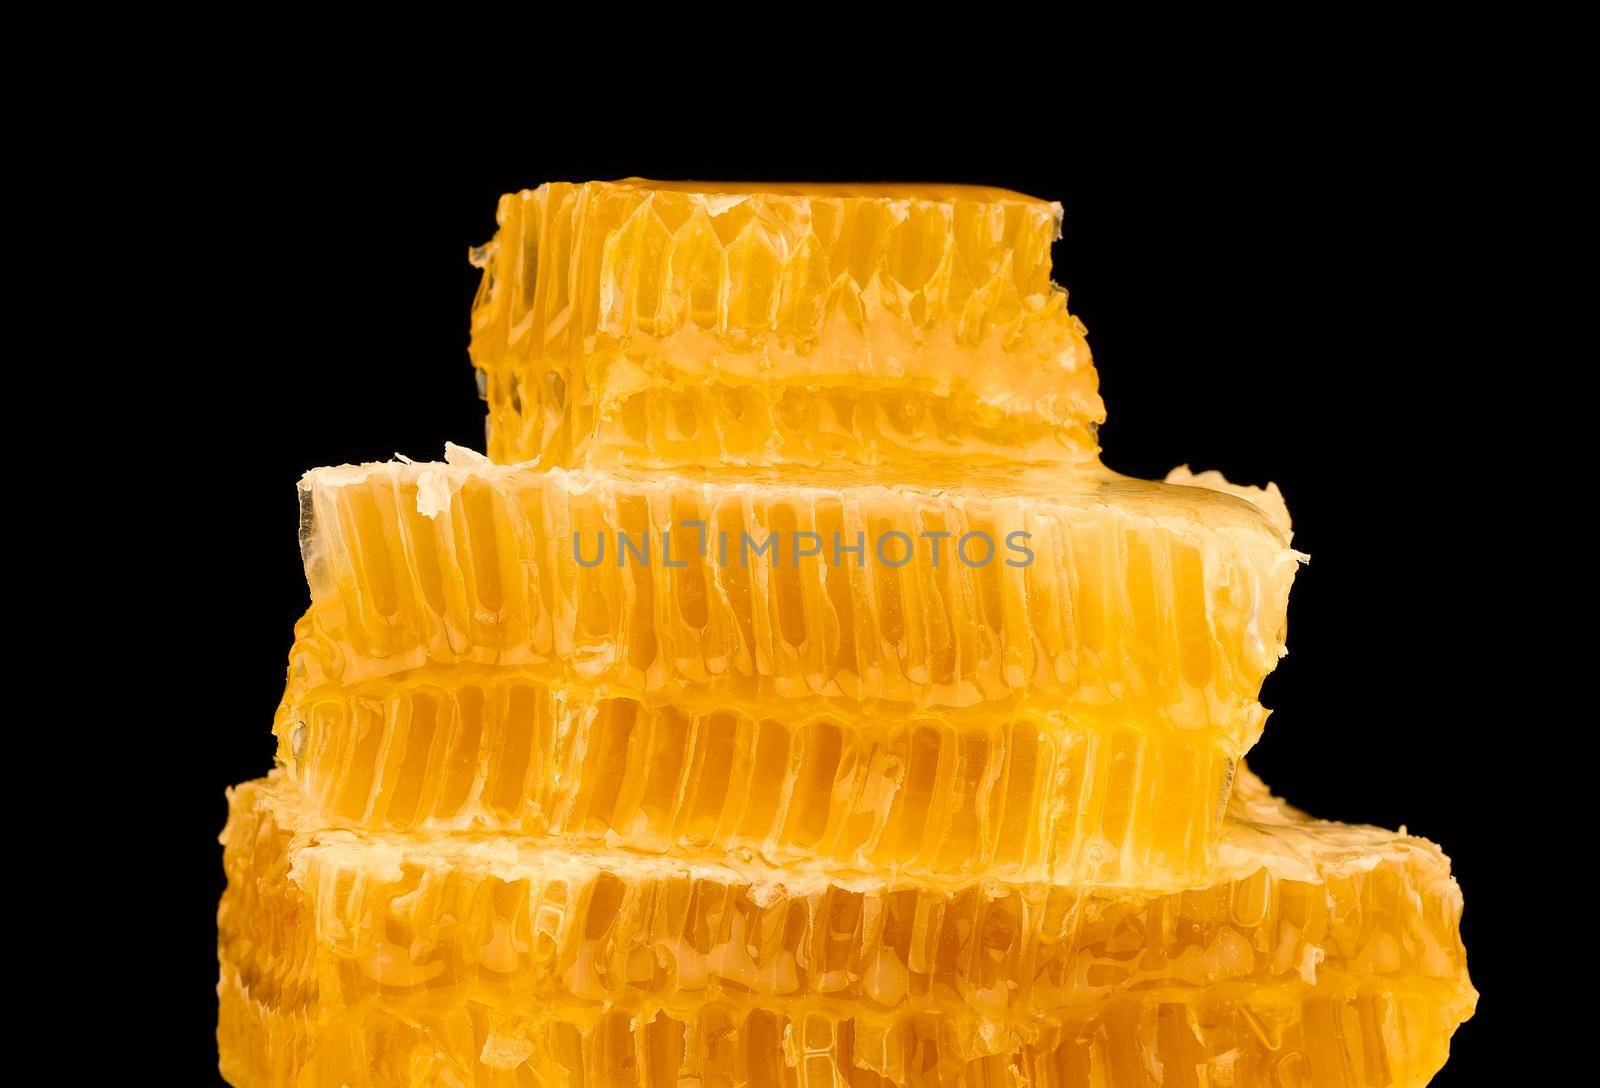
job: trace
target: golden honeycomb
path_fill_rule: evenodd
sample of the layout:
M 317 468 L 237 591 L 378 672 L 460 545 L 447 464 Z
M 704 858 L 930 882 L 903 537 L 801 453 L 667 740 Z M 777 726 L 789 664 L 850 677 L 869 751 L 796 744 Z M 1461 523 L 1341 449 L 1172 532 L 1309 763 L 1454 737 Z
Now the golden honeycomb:
M 1341 991 L 1275 992 L 1117 999 L 1098 1011 L 1070 1018 L 1050 1041 L 995 1045 L 971 1040 L 938 1013 L 909 1011 L 884 1021 L 859 1013 L 810 1013 L 709 1002 L 681 1010 L 652 1007 L 506 1014 L 474 1003 L 401 1015 L 367 1008 L 310 1029 L 303 1019 L 236 998 L 238 980 L 224 969 L 221 1029 L 238 1045 L 224 1060 L 224 1072 L 236 1082 L 375 1088 L 397 1085 L 471 1085 L 475 1088 L 522 1088 L 526 1085 L 750 1085 L 765 1088 L 921 1088 L 938 1085 L 1145 1088 L 1252 1085 L 1370 1088 L 1425 1084 L 1447 1059 L 1447 1040 L 1461 1014 L 1446 995 L 1372 985 Z
M 501 198 L 497 238 L 474 255 L 485 274 L 473 313 L 472 353 L 489 403 L 489 453 L 498 461 L 574 467 L 859 464 L 925 469 L 931 459 L 960 470 L 981 462 L 1085 463 L 1098 453 L 1093 429 L 1105 416 L 1083 328 L 1066 310 L 1066 294 L 1049 281 L 1050 245 L 1059 235 L 1061 206 L 1006 191 L 959 186 L 714 186 L 630 180 L 551 185 Z
M 577 846 L 616 842 L 645 853 L 695 857 L 712 850 L 748 851 L 779 864 L 825 857 L 840 868 L 952 877 L 985 875 L 1180 887 L 1208 873 L 1215 831 L 1235 761 L 1223 745 L 1153 735 L 1130 721 L 1108 728 L 1052 710 L 1009 714 L 920 711 L 857 719 L 822 700 L 787 700 L 782 710 L 728 700 L 656 703 L 632 695 L 543 683 L 503 670 L 457 670 L 404 679 L 372 681 L 305 697 L 279 714 L 280 755 L 307 803 L 335 821 L 384 830 L 492 830 L 554 836 Z
M 231 792 L 219 923 L 221 1071 L 239 1088 L 969 1085 L 1014 1088 L 1388 1088 L 1426 1084 L 1476 1003 L 1459 935 L 1461 895 L 1437 846 L 1403 834 L 1313 820 L 1272 798 L 1241 762 L 1266 724 L 1260 685 L 1284 652 L 1287 594 L 1300 561 L 1281 494 L 1181 468 L 1159 484 L 1120 477 L 1098 463 L 1099 395 L 1083 331 L 1048 275 L 1060 206 L 1002 191 L 955 186 L 713 185 L 630 181 L 549 185 L 501 199 L 498 237 L 472 254 L 485 276 L 474 310 L 472 354 L 489 407 L 489 458 L 448 446 L 445 460 L 318 468 L 301 479 L 301 546 L 312 604 L 298 626 L 276 721 L 279 769 Z
M 1241 755 L 1262 728 L 1259 685 L 1283 653 L 1287 596 L 1298 559 L 1270 518 L 1248 501 L 1211 489 L 1134 481 L 1100 470 L 934 488 L 811 479 L 809 483 L 498 466 L 453 446 L 445 464 L 398 462 L 315 470 L 302 480 L 302 549 L 313 602 L 297 633 L 291 694 L 309 686 L 457 665 L 516 667 L 550 678 L 621 684 L 644 693 L 886 701 L 918 707 L 1025 706 L 1042 702 L 1088 714 L 1137 715 L 1153 726 L 1226 741 Z
M 230 891 L 220 914 L 226 1005 L 259 1038 L 241 1059 L 268 1067 L 277 1059 L 259 1035 L 292 1034 L 311 1065 L 389 1052 L 401 1038 L 437 1083 L 489 1084 L 536 1053 L 576 1070 L 621 1026 L 606 1019 L 624 1010 L 633 1026 L 621 1036 L 650 1083 L 672 1083 L 696 1073 L 694 1016 L 713 1009 L 747 1064 L 785 1068 L 810 1047 L 785 1035 L 824 1026 L 823 1063 L 842 1061 L 844 1040 L 876 1039 L 863 1071 L 932 1085 L 983 1068 L 1000 1083 L 1051 1083 L 1029 1067 L 1065 1062 L 1084 1047 L 1089 1068 L 1115 1067 L 1117 1054 L 1160 1055 L 1172 1083 L 1193 1083 L 1220 1057 L 1205 1040 L 1257 1035 L 1254 1048 L 1227 1061 L 1318 1068 L 1317 1052 L 1357 1053 L 1386 1074 L 1430 1075 L 1444 1058 L 1443 1041 L 1474 1004 L 1459 937 L 1460 895 L 1436 846 L 1401 834 L 1312 821 L 1277 802 L 1242 770 L 1222 838 L 1224 858 L 1201 887 L 1165 894 L 1057 882 L 947 881 L 877 875 L 840 876 L 815 863 L 776 867 L 734 855 L 691 863 L 531 837 L 470 833 L 431 836 L 354 830 L 322 823 L 283 776 L 239 787 L 225 839 Z M 760 1015 L 791 1026 L 763 1033 L 752 1024 Z M 935 1069 L 920 1068 L 922 1050 L 940 1056 Z M 1357 1077 L 1330 1083 L 1393 1083 Z

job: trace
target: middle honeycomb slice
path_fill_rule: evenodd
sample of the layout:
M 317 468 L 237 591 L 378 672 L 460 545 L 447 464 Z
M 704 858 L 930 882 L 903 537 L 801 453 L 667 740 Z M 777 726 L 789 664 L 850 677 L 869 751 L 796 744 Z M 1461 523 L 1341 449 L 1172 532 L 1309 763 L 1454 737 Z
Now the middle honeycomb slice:
M 1282 650 L 1284 605 L 1297 559 L 1278 527 L 1251 501 L 1205 488 L 1136 483 L 1111 475 L 1017 478 L 950 489 L 886 488 L 849 479 L 809 484 L 501 468 L 455 450 L 448 465 L 394 464 L 319 470 L 303 482 L 303 546 L 314 603 L 300 627 L 277 725 L 283 759 L 321 812 L 359 828 L 513 830 L 688 858 L 745 850 L 777 864 L 819 857 L 843 869 L 959 878 L 979 873 L 1171 889 L 1206 874 L 1234 762 L 1256 741 L 1265 715 L 1256 692 Z M 907 547 L 939 548 L 908 562 Z M 861 550 L 834 560 L 835 542 Z
M 1287 596 L 1298 558 L 1268 516 L 1245 499 L 1208 489 L 1136 482 L 1106 472 L 1014 478 L 942 489 L 886 487 L 853 478 L 815 483 L 546 471 L 498 466 L 454 447 L 447 465 L 396 463 L 317 470 L 302 481 L 302 547 L 313 600 L 291 657 L 291 695 L 327 683 L 352 683 L 440 665 L 511 666 L 545 678 L 622 687 L 643 695 L 823 698 L 929 708 L 1038 706 L 1118 717 L 1225 743 L 1240 755 L 1258 736 L 1265 715 L 1257 700 L 1261 682 L 1282 654 Z

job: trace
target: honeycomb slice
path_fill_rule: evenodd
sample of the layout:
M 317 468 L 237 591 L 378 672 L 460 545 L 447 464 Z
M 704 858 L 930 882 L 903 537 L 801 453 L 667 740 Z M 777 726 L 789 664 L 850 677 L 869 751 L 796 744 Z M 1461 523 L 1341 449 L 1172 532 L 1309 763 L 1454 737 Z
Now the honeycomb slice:
M 601 1059 L 583 1025 L 597 1026 L 659 1084 L 696 1074 L 710 1044 L 725 1044 L 749 1066 L 716 1067 L 729 1083 L 765 1083 L 770 1070 L 799 1064 L 848 1077 L 862 1055 L 879 1075 L 987 1085 L 1009 1066 L 1029 1084 L 1086 1083 L 1154 1054 L 1177 1070 L 1234 1070 L 1239 1085 L 1285 1083 L 1422 1083 L 1445 1060 L 1448 1036 L 1475 1004 L 1459 938 L 1460 893 L 1433 844 L 1377 830 L 1311 821 L 1280 804 L 1244 774 L 1216 873 L 1208 886 L 1167 896 L 1039 883 L 853 880 L 815 865 L 776 869 L 749 861 L 685 863 L 499 835 L 363 833 L 324 827 L 282 776 L 237 788 L 224 841 L 229 885 L 218 917 L 224 1008 L 218 1035 L 225 1067 L 238 1083 L 445 1084 L 443 1069 L 471 1084 L 559 1081 L 562 1066 Z M 692 1026 L 709 1014 L 722 1027 L 697 1035 Z
M 1268 993 L 1175 992 L 1124 997 L 1096 1013 L 1073 1014 L 1036 1041 L 982 1037 L 934 1011 L 876 1015 L 837 1009 L 761 1008 L 718 1001 L 677 1010 L 636 1003 L 609 1009 L 505 1010 L 483 1003 L 395 1010 L 375 1005 L 315 1021 L 256 1002 L 227 970 L 219 990 L 224 1076 L 239 1088 L 434 1088 L 441 1085 L 507 1088 L 542 1085 L 666 1088 L 680 1084 L 740 1088 L 1199 1088 L 1421 1088 L 1448 1058 L 1448 1039 L 1461 1015 L 1459 1003 L 1438 986 L 1294 987 Z
M 1131 481 L 1107 472 L 1030 476 L 946 489 L 891 488 L 846 477 L 810 485 L 655 474 L 637 476 L 499 467 L 453 446 L 444 465 L 394 463 L 316 470 L 302 480 L 302 546 L 313 600 L 291 656 L 290 700 L 329 683 L 348 685 L 441 665 L 514 666 L 551 680 L 613 685 L 647 696 L 881 700 L 900 708 L 1039 707 L 1184 730 L 1241 755 L 1261 732 L 1260 683 L 1282 653 L 1286 599 L 1299 556 L 1252 503 L 1216 491 Z
M 1234 762 L 1228 752 L 1181 735 L 1155 735 L 1136 726 L 1036 710 L 1008 716 L 926 711 L 852 720 L 824 701 L 787 701 L 780 706 L 740 706 L 732 700 L 662 706 L 621 693 L 541 683 L 512 671 L 460 667 L 322 690 L 283 706 L 275 725 L 280 757 L 310 805 L 334 823 L 374 829 L 512 831 L 691 858 L 713 851 L 746 851 L 779 866 L 816 857 L 859 872 L 903 872 L 939 877 L 986 876 L 1179 888 L 1206 876 Z
M 1059 236 L 1061 206 L 1000 190 L 952 186 L 740 186 L 630 181 L 552 184 L 501 198 L 496 239 L 472 255 L 485 274 L 473 311 L 472 355 L 489 405 L 489 453 L 497 461 L 572 467 L 822 464 L 846 461 L 911 469 L 978 461 L 1089 462 L 1098 453 L 1093 428 L 1105 417 L 1083 329 L 1050 279 L 1050 244 Z

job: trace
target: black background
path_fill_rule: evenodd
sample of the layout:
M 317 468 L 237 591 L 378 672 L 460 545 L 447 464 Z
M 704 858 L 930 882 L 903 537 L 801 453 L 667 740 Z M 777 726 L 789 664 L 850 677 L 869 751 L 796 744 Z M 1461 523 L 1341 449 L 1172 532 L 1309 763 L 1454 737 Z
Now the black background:
M 182 413 L 189 478 L 214 485 L 200 506 L 173 506 L 177 519 L 203 521 L 200 539 L 167 552 L 175 574 L 225 604 L 213 637 L 183 648 L 190 687 L 171 726 L 184 742 L 163 799 L 174 809 L 167 968 L 175 985 L 169 1029 L 204 1081 L 214 1067 L 214 923 L 225 785 L 263 774 L 273 761 L 269 722 L 282 688 L 292 624 L 308 601 L 296 550 L 295 479 L 310 466 L 405 455 L 433 459 L 447 440 L 482 448 L 482 411 L 466 355 L 469 305 L 478 280 L 466 250 L 492 236 L 497 195 L 544 181 L 644 175 L 671 178 L 948 180 L 1000 185 L 1063 202 L 1067 213 L 1054 273 L 1088 327 L 1109 416 L 1101 438 L 1112 468 L 1156 478 L 1180 462 L 1283 488 L 1308 565 L 1298 577 L 1290 612 L 1290 652 L 1263 692 L 1275 715 L 1249 762 L 1282 796 L 1320 816 L 1408 829 L 1440 842 L 1453 858 L 1466 900 L 1464 928 L 1481 1010 L 1457 1035 L 1442 1085 L 1471 1084 L 1504 1044 L 1498 1022 L 1520 979 L 1507 936 L 1519 923 L 1514 888 L 1501 886 L 1508 762 L 1500 739 L 1522 726 L 1501 679 L 1522 666 L 1502 616 L 1516 579 L 1482 495 L 1511 427 L 1482 368 L 1504 365 L 1504 343 L 1484 294 L 1485 251 L 1500 230 L 1493 179 L 1483 172 L 1478 107 L 1437 88 L 1278 73 L 1150 91 L 1132 76 L 1080 101 L 978 113 L 865 88 L 853 102 L 777 104 L 741 90 L 664 96 L 627 86 L 495 118 L 366 92 L 311 99 L 241 96 L 225 128 L 188 128 L 179 169 L 163 174 L 166 246 L 186 269 L 172 311 L 182 322 L 170 403 Z

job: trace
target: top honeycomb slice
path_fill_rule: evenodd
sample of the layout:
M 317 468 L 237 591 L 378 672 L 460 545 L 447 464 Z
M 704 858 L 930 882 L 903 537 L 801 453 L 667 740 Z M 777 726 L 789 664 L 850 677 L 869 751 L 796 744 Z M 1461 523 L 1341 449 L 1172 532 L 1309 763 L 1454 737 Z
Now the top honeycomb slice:
M 474 308 L 471 352 L 489 402 L 489 453 L 494 460 L 566 467 L 863 464 L 937 473 L 979 462 L 1075 463 L 1096 458 L 1095 426 L 1105 417 L 1082 325 L 1066 309 L 1066 294 L 1050 282 L 1050 245 L 1059 234 L 1061 206 L 1001 190 L 953 186 L 739 186 L 630 181 L 549 184 L 502 198 L 496 239 L 473 254 L 485 274 Z

